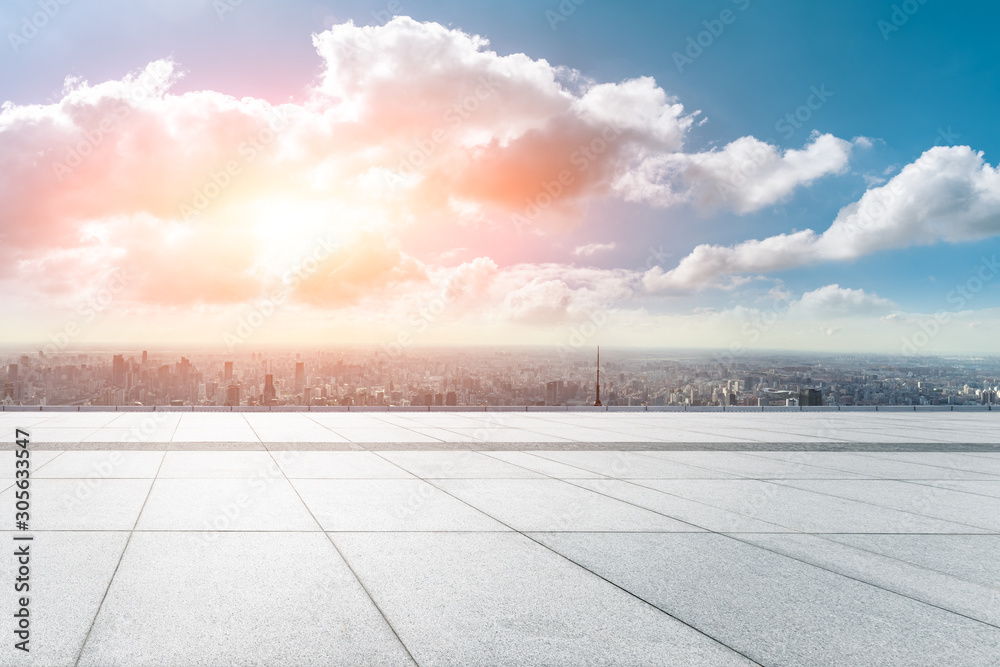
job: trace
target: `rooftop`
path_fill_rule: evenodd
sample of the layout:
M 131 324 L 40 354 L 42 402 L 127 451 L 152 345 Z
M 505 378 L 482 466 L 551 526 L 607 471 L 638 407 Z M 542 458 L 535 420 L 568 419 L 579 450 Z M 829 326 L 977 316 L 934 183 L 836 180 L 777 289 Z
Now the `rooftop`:
M 31 657 L 0 647 L 0 664 L 71 665 L 657 664 L 686 665 L 762 664 L 995 665 L 1000 648 L 1000 412 L 972 412 L 175 412 L 0 412 L 0 509 L 12 517 L 15 428 L 32 435 Z M 15 561 L 0 558 L 0 578 L 13 581 Z M 8 592 L 4 615 L 11 620 L 15 602 Z

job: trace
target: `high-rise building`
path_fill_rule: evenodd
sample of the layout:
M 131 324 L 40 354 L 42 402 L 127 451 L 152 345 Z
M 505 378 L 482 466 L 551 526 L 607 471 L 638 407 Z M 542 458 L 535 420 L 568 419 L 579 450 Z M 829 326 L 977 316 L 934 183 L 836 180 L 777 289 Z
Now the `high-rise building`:
M 265 384 L 263 392 L 263 405 L 272 405 L 276 404 L 276 391 L 273 380 L 273 375 L 268 373 L 265 377 Z
M 224 381 L 228 383 L 233 380 L 233 361 L 226 361 L 224 364 Z
M 142 355 L 141 362 L 144 367 L 147 364 L 148 360 L 148 351 L 143 350 L 145 351 L 142 351 Z
M 112 383 L 114 387 L 119 388 L 125 387 L 126 375 L 126 367 L 123 355 L 113 355 L 113 364 Z
M 295 392 L 299 393 L 303 391 L 305 387 L 305 379 L 304 362 L 296 362 L 295 369 Z
M 230 384 L 226 391 L 226 406 L 240 406 L 240 386 L 237 384 Z
M 799 392 L 799 397 L 798 401 L 800 406 L 823 406 L 822 391 L 818 389 L 804 389 Z
M 19 379 L 19 370 L 17 364 L 10 364 L 7 369 L 8 377 L 8 382 L 11 386 L 12 393 L 11 396 L 12 401 L 19 404 L 21 400 L 21 387 Z
M 560 380 L 546 383 L 546 405 L 552 406 L 559 405 L 563 402 L 564 386 L 564 381 Z
M 455 391 L 451 391 L 446 394 L 446 406 L 457 406 L 457 395 Z

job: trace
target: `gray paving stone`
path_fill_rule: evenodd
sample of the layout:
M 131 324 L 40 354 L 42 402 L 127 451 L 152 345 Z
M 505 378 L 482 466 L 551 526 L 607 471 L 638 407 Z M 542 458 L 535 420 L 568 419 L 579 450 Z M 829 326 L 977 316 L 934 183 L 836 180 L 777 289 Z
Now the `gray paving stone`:
M 13 591 L 15 568 L 13 533 L 7 532 L 0 533 L 6 555 L 0 559 L 0 576 L 5 583 L 0 610 L 6 623 L 5 640 L 0 646 L 0 665 L 35 665 L 41 667 L 71 667 L 75 662 L 128 538 L 128 532 L 98 531 L 53 532 L 35 533 L 31 544 L 29 607 L 31 629 L 30 652 L 26 654 L 13 648 L 13 621 L 17 599 L 21 596 Z
M 643 486 L 700 502 L 732 512 L 783 526 L 796 531 L 826 533 L 896 533 L 900 532 L 953 533 L 986 532 L 969 526 L 830 495 L 826 495 L 790 486 L 794 482 L 785 479 L 778 483 L 754 480 L 640 480 Z M 849 480 L 825 482 L 834 485 L 847 484 Z M 796 485 L 816 484 L 811 481 L 794 481 Z M 874 482 L 879 485 L 891 482 Z
M 786 532 L 792 530 L 776 524 L 758 520 L 742 515 L 645 487 L 628 481 L 604 479 L 592 480 L 572 480 L 573 484 L 649 509 L 703 529 L 716 532 Z
M 291 481 L 308 508 L 326 531 L 503 531 L 509 529 L 423 480 L 409 479 L 360 479 L 354 480 L 298 479 Z
M 650 455 L 645 452 L 618 452 L 596 451 L 572 452 L 546 451 L 535 453 L 539 456 L 611 477 L 626 479 L 657 478 L 735 478 L 734 474 L 696 467 Z
M 827 535 L 828 539 L 882 554 L 902 561 L 1000 590 L 1000 536 L 992 535 L 859 535 Z
M 31 529 L 38 531 L 61 530 L 132 530 L 153 481 L 149 479 L 118 479 L 90 478 L 86 479 L 36 479 L 31 482 Z M 0 507 L 13 511 L 16 487 L 10 486 L 0 496 Z
M 794 534 L 742 534 L 739 539 L 847 576 L 879 586 L 995 626 L 1000 627 L 1000 589 L 966 580 L 880 554 L 859 546 L 851 546 L 834 537 Z M 948 536 L 953 539 L 960 539 L 966 536 Z
M 413 665 L 389 627 L 323 533 L 293 533 L 276 534 L 240 533 L 221 534 L 208 543 L 177 533 L 135 533 L 126 552 L 84 650 L 79 665 L 92 667 L 191 665 L 205 666 L 256 665 Z
M 401 533 L 363 534 L 337 533 L 333 538 L 420 665 L 484 665 L 728 665 L 751 664 L 739 655 L 522 536 L 510 533 Z
M 977 532 L 976 528 L 992 532 L 1000 532 L 1000 499 L 970 494 L 943 488 L 889 480 L 846 480 L 835 482 L 823 480 L 785 480 L 787 485 L 806 490 L 817 492 L 923 516 L 962 524 L 970 527 L 966 532 Z M 906 519 L 901 527 L 912 526 L 913 520 Z M 899 530 L 892 532 L 923 532 L 915 529 Z
M 471 451 L 389 451 L 379 453 L 382 457 L 416 476 L 426 479 L 530 478 L 543 478 L 544 475 Z
M 1000 652 L 1000 629 L 720 535 L 712 534 L 533 534 L 555 550 L 765 665 L 994 665 Z
M 283 478 L 261 477 L 253 479 L 156 479 L 136 526 L 137 530 L 192 531 L 316 531 L 320 529 L 288 481 Z
M 699 529 L 687 524 L 559 480 L 549 479 L 525 480 L 485 480 L 433 480 L 435 485 L 488 515 L 518 530 L 571 531 L 690 531 Z

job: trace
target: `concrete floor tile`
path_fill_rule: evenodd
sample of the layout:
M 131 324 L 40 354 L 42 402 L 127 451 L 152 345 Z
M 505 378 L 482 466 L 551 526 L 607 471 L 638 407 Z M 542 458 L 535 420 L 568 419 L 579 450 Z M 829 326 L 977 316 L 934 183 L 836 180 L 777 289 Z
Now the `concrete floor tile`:
M 111 451 L 89 450 L 87 451 L 68 451 L 38 470 L 33 477 L 37 479 L 66 478 L 151 478 L 155 477 L 165 452 L 147 451 Z
M 314 531 L 320 529 L 288 481 L 283 478 L 261 476 L 253 479 L 156 479 L 137 525 L 136 530 L 165 531 Z
M 790 528 L 759 520 L 649 488 L 629 481 L 604 479 L 596 480 L 582 480 L 576 479 L 572 483 L 659 513 L 691 525 L 696 528 L 717 532 L 790 532 Z
M 750 663 L 735 653 L 522 536 L 508 533 L 411 533 L 361 534 L 339 533 L 332 536 L 420 665 L 691 665 L 734 665 Z
M 543 478 L 543 475 L 472 451 L 461 450 L 457 451 L 388 451 L 379 453 L 384 458 L 417 476 L 425 479 L 486 478 Z
M 413 479 L 359 479 L 355 480 L 299 479 L 292 482 L 308 508 L 326 531 L 501 531 L 509 529 L 425 481 Z
M 323 534 L 273 534 L 233 533 L 219 535 L 214 542 L 195 547 L 185 534 L 137 533 L 133 536 L 82 655 L 80 665 L 93 667 L 187 665 L 219 666 L 242 665 L 413 665 L 390 628 Z
M 274 452 L 273 456 L 284 473 L 288 478 L 317 479 L 333 479 L 414 478 L 411 474 L 376 454 L 365 451 L 346 452 L 296 451 L 292 450 L 287 452 Z
M 262 475 L 280 475 L 275 461 L 270 454 L 264 451 L 167 451 L 160 470 L 159 478 L 250 478 Z
M 31 497 L 30 524 L 31 529 L 40 531 L 63 530 L 132 530 L 153 480 L 145 479 L 88 478 L 84 479 L 35 479 L 31 481 L 30 488 Z M 9 508 L 13 511 L 16 487 L 11 486 L 0 495 L 0 507 Z
M 435 480 L 434 484 L 490 516 L 520 531 L 536 530 L 557 531 L 695 531 L 700 529 L 687 524 L 559 480 L 540 479 L 536 480 Z
M 543 543 L 764 665 L 992 665 L 1000 651 L 1000 629 L 720 535 L 710 534 L 641 534 L 533 534 Z
M 15 576 L 15 559 L 9 554 L 0 560 L 0 576 L 6 582 L 12 582 L 10 591 L 1 596 L 0 612 L 8 623 L 9 638 L 0 645 L 0 665 L 33 665 L 49 667 L 70 667 L 74 665 L 127 541 L 128 532 L 98 531 L 73 531 L 36 533 L 30 544 L 29 618 L 31 635 L 28 655 L 13 648 L 13 620 L 17 597 L 12 588 Z M 19 543 L 12 540 L 14 533 L 2 532 L 0 538 L 11 555 Z
M 899 533 L 904 532 L 949 533 L 988 532 L 964 525 L 805 490 L 787 485 L 793 483 L 784 479 L 780 484 L 754 480 L 641 480 L 641 485 L 760 520 L 777 524 L 796 531 L 826 533 Z M 848 480 L 829 483 L 843 484 Z
M 822 493 L 927 517 L 958 523 L 972 527 L 968 532 L 976 532 L 975 527 L 992 532 L 1000 532 L 1000 499 L 970 494 L 943 488 L 889 480 L 847 480 L 835 482 L 823 480 L 786 480 L 787 484 L 803 490 Z M 915 531 L 896 531 L 901 532 L 919 532 Z

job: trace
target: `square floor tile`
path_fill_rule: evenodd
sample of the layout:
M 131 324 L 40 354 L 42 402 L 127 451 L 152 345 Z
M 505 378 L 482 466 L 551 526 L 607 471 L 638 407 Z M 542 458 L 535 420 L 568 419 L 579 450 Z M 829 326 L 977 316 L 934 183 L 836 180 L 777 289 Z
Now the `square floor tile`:
M 311 531 L 320 529 L 286 479 L 273 477 L 260 477 L 252 479 L 156 479 L 137 525 L 136 530 L 195 531 Z
M 165 478 L 250 478 L 260 476 L 280 476 L 280 471 L 271 455 L 265 451 L 167 451 L 158 477 Z
M 88 478 L 84 479 L 34 479 L 30 485 L 31 498 L 30 525 L 32 530 L 46 531 L 53 530 L 132 530 L 152 483 L 152 479 L 130 479 Z M 0 507 L 10 508 L 13 512 L 16 487 L 9 487 L 0 496 Z
M 273 455 L 286 476 L 292 478 L 338 479 L 343 478 L 412 478 L 412 475 L 398 466 L 371 452 L 286 451 L 288 452 L 274 452 Z
M 151 478 L 155 477 L 165 452 L 149 451 L 114 451 L 86 450 L 84 451 L 68 451 L 38 470 L 34 476 L 38 479 L 55 478 Z
M 435 480 L 434 484 L 490 516 L 518 530 L 575 531 L 695 531 L 700 529 L 656 513 L 559 480 L 549 479 L 532 480 Z
M 415 479 L 301 480 L 292 481 L 306 505 L 326 531 L 500 531 L 509 529 L 457 499 L 424 481 Z
M 182 665 L 227 666 L 234 665 L 413 665 L 390 628 L 323 534 L 269 534 L 235 533 L 218 535 L 214 542 L 194 547 L 184 534 L 136 533 L 129 545 L 80 659 L 80 665 L 97 667 Z
M 425 665 L 733 665 L 749 663 L 737 654 L 520 535 L 505 533 L 338 533 L 331 536 L 392 623 L 418 663 Z
M 13 648 L 13 619 L 17 597 L 12 588 L 1 596 L 0 612 L 10 624 L 8 628 L 9 638 L 0 645 L 0 665 L 43 665 L 47 667 L 70 667 L 74 665 L 127 541 L 128 532 L 86 531 L 54 532 L 34 533 L 32 542 L 13 542 L 14 533 L 2 532 L 0 536 L 10 553 L 0 560 L 0 574 L 5 582 L 13 582 L 16 576 L 14 552 L 18 545 L 29 544 L 30 564 L 29 618 L 31 635 L 27 654 Z
M 417 476 L 426 479 L 449 478 L 542 478 L 544 475 L 475 452 L 461 451 L 387 451 L 379 453 L 384 458 Z
M 724 536 L 712 534 L 561 534 L 533 535 L 553 549 L 764 665 L 991 665 L 1000 653 L 1000 629 Z

